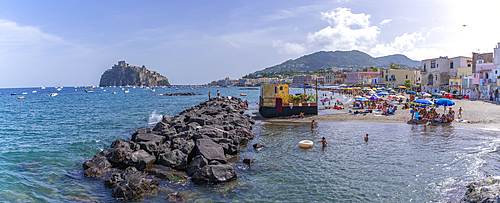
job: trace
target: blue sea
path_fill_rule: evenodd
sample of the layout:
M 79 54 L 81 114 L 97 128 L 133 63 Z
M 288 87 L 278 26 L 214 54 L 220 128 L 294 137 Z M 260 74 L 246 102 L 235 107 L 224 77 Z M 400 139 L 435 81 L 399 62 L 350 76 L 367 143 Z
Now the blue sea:
M 467 184 L 473 180 L 499 174 L 500 163 L 497 149 L 500 144 L 500 132 L 459 126 L 416 126 L 404 124 L 387 124 L 360 122 L 320 122 L 313 131 L 308 124 L 271 124 L 264 122 L 257 122 L 253 129 L 257 137 L 237 156 L 241 158 L 255 158 L 255 164 L 250 167 L 240 163 L 233 163 L 239 176 L 236 181 L 219 185 L 199 186 L 192 183 L 185 185 L 165 185 L 188 196 L 190 201 L 207 202 L 360 202 L 434 202 L 457 201 L 463 196 Z M 81 166 L 84 161 L 90 159 L 97 153 L 109 147 L 110 143 L 119 138 L 130 139 L 130 135 L 138 129 L 153 126 L 160 121 L 163 114 L 173 116 L 190 107 L 208 99 L 208 92 L 215 96 L 217 90 L 221 90 L 221 96 L 239 96 L 241 92 L 249 95 L 241 98 L 250 102 L 249 114 L 256 109 L 260 90 L 242 90 L 238 88 L 157 88 L 155 92 L 139 88 L 95 88 L 93 93 L 86 93 L 83 88 L 64 87 L 61 91 L 49 86 L 43 90 L 39 88 L 22 88 L 0 89 L 0 202 L 120 202 L 111 197 L 111 189 L 105 188 L 101 179 L 85 178 Z M 319 140 L 324 136 L 330 145 L 325 148 L 299 149 L 297 143 L 301 140 Z M 167 201 L 167 194 L 159 194 L 139 200 L 146 202 Z M 200 94 L 195 96 L 163 96 L 158 94 L 192 92 Z M 267 147 L 262 151 L 256 152 L 250 145 L 259 142 Z M 366 133 L 370 133 L 370 139 L 367 143 L 362 139 Z M 59 93 L 54 97 L 48 97 L 52 93 Z

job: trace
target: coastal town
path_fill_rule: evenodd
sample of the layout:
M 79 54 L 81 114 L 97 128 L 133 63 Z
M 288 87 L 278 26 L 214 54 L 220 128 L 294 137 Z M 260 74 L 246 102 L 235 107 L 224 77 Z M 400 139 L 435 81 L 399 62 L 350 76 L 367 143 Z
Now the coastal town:
M 297 88 L 312 87 L 318 85 L 318 88 L 343 86 L 346 87 L 358 86 L 381 87 L 396 88 L 400 86 L 404 86 L 409 90 L 418 90 L 434 95 L 446 93 L 452 94 L 456 98 L 466 98 L 478 100 L 500 101 L 500 96 L 498 88 L 500 84 L 500 42 L 494 47 L 493 52 L 485 53 L 480 53 L 472 52 L 472 57 L 464 56 L 456 56 L 452 57 L 444 56 L 422 60 L 419 67 L 403 67 L 397 64 L 392 63 L 386 67 L 362 67 L 358 68 L 348 67 L 331 67 L 320 69 L 314 72 L 304 71 L 292 76 L 284 76 L 280 73 L 276 73 L 276 77 L 266 77 L 261 74 L 255 73 L 251 73 L 242 78 L 236 79 L 226 78 L 210 82 L 208 86 L 219 86 L 223 87 L 236 86 L 260 86 L 261 84 L 284 83 L 290 84 L 290 87 Z

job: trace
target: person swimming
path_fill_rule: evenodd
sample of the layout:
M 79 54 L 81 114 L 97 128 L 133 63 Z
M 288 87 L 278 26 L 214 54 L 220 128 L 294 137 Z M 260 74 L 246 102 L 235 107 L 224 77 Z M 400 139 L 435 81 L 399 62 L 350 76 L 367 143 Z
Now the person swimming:
M 364 138 L 365 142 L 368 142 L 369 138 L 369 135 L 368 132 Z
M 327 146 L 327 142 L 325 138 L 326 137 L 322 137 L 322 140 L 320 141 L 315 141 L 317 142 L 321 142 L 322 143 L 322 147 L 326 147 Z

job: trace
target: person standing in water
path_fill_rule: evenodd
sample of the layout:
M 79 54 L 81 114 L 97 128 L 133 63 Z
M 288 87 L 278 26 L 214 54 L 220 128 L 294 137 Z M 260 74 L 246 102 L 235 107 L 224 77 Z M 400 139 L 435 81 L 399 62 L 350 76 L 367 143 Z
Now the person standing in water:
M 322 140 L 320 141 L 315 141 L 317 142 L 321 142 L 322 143 L 322 147 L 326 147 L 327 146 L 327 142 L 325 138 L 326 137 L 322 137 Z
M 217 97 L 220 97 L 220 90 L 217 90 Z
M 461 119 L 462 115 L 462 108 L 460 107 L 458 111 L 458 118 Z
M 364 138 L 365 142 L 368 142 L 369 138 L 369 135 L 368 132 Z
M 312 120 L 311 126 L 311 130 L 315 127 L 316 123 L 315 125 L 315 120 Z

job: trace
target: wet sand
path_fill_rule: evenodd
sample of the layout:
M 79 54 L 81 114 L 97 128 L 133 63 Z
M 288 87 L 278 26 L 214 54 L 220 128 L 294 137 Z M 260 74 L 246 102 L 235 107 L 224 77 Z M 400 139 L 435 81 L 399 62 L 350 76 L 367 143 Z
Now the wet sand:
M 500 103 L 480 101 L 458 100 L 453 100 L 456 104 L 452 108 L 455 112 L 455 120 L 451 125 L 460 126 L 481 127 L 479 128 L 497 126 L 500 122 Z M 403 105 L 399 105 L 395 103 L 398 109 L 394 115 L 386 116 L 376 116 L 376 113 L 368 113 L 364 115 L 359 114 L 357 115 L 350 115 L 349 110 L 355 111 L 358 110 L 366 110 L 348 107 L 334 114 L 309 116 L 305 118 L 283 118 L 263 119 L 262 122 L 281 123 L 301 123 L 305 122 L 310 123 L 313 119 L 317 122 L 367 122 L 390 123 L 404 123 L 411 119 L 410 110 L 402 109 Z M 459 107 L 462 107 L 462 119 L 471 122 L 457 122 Z M 439 113 L 443 113 L 444 107 L 440 106 L 435 110 Z

